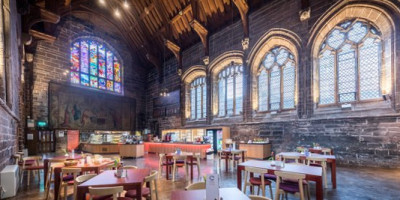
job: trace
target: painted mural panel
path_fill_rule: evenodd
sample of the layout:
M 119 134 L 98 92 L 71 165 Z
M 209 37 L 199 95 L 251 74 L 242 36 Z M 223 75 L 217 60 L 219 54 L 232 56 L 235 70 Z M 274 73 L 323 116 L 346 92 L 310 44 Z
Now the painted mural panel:
M 108 95 L 94 91 L 90 91 L 65 85 L 55 83 L 51 83 L 49 93 L 50 100 L 49 111 L 49 124 L 51 128 L 58 128 L 84 130 L 90 129 L 95 130 L 134 130 L 135 126 L 135 99 L 111 95 Z

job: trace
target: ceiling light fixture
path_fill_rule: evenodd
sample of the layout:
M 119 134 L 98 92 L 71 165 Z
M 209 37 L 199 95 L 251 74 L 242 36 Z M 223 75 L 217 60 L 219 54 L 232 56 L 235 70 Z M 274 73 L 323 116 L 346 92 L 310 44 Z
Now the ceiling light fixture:
M 105 0 L 99 0 L 100 4 L 105 5 Z
M 115 13 L 114 11 L 115 16 L 119 18 L 121 15 L 119 9 L 115 9 Z
M 128 0 L 125 0 L 123 4 L 123 6 L 126 10 L 127 9 L 130 7 L 128 2 L 126 1 Z

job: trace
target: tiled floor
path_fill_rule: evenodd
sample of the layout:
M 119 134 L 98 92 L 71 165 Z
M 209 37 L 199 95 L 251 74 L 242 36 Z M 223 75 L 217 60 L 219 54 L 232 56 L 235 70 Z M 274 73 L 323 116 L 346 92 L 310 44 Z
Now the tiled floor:
M 363 200 L 396 200 L 400 199 L 400 169 L 363 168 L 338 167 L 337 172 L 337 189 L 333 190 L 328 180 L 328 188 L 324 190 L 324 195 L 325 199 L 356 200 L 358 199 Z M 201 165 L 201 169 L 202 175 L 209 173 L 220 173 L 221 180 L 221 187 L 236 187 L 236 170 L 232 169 L 228 172 L 225 172 L 224 163 L 222 163 L 222 172 L 219 169 L 217 160 L 202 160 Z M 165 172 L 159 182 L 159 200 L 166 200 L 170 199 L 171 191 L 182 189 L 188 185 L 189 181 L 185 180 L 184 172 L 181 168 L 176 183 L 165 179 Z M 20 190 L 17 196 L 10 199 L 16 199 L 20 200 L 25 199 L 45 199 L 43 183 L 43 179 L 39 185 L 37 180 L 33 180 L 29 187 L 25 184 Z M 158 169 L 158 156 L 150 154 L 138 159 L 124 159 L 124 165 L 135 165 L 142 168 Z M 311 199 L 315 199 L 315 185 L 311 182 Z M 195 177 L 194 182 L 198 181 L 196 168 L 194 169 Z M 290 194 L 288 199 L 299 199 Z M 267 189 L 267 197 L 269 193 Z M 73 197 L 69 196 L 69 200 Z M 51 199 L 54 199 L 51 194 Z M 275 186 L 273 182 L 273 188 Z

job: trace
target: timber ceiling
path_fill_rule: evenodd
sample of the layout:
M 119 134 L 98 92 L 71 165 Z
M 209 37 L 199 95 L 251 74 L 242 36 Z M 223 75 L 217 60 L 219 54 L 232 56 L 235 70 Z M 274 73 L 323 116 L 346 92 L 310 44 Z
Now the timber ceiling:
M 178 58 L 181 51 L 200 41 L 207 47 L 208 36 L 220 29 L 232 24 L 233 21 L 244 20 L 241 11 L 245 10 L 245 14 L 261 6 L 269 0 L 127 0 L 129 8 L 124 7 L 125 0 L 105 0 L 103 5 L 100 0 L 20 0 L 23 2 L 29 2 L 30 6 L 35 6 L 47 10 L 63 17 L 71 13 L 76 17 L 89 21 L 99 28 L 113 35 L 117 34 L 127 42 L 128 46 L 140 57 L 142 61 L 149 62 L 157 67 L 162 62 L 164 44 L 168 47 L 166 57 L 174 55 Z M 56 25 L 44 22 L 41 26 L 45 34 L 53 35 Z M 120 18 L 114 14 L 117 8 L 120 13 Z M 244 31 L 244 35 L 248 34 L 248 29 Z M 205 50 L 206 57 L 209 50 Z M 166 45 L 167 41 L 171 45 Z

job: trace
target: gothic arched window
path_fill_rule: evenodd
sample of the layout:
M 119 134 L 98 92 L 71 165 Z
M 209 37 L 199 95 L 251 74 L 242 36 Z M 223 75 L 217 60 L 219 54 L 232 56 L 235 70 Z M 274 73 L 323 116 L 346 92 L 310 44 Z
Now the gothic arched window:
M 238 115 L 242 113 L 243 107 L 243 66 L 237 64 L 232 63 L 232 64 L 227 66 L 221 71 L 219 73 L 217 77 L 218 89 L 218 116 L 223 117 L 223 116 Z
M 206 89 L 207 91 L 205 77 L 199 77 L 195 79 L 190 83 L 190 119 L 193 120 L 204 119 L 206 116 L 206 102 L 207 94 Z

